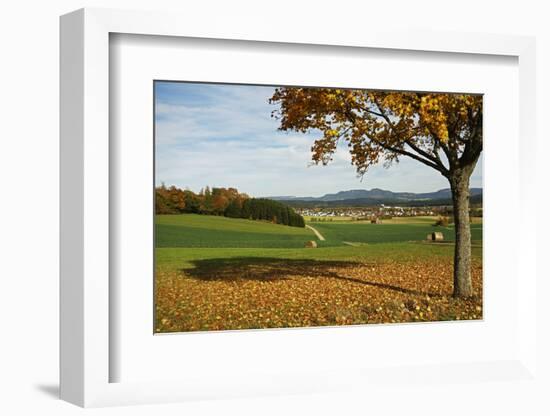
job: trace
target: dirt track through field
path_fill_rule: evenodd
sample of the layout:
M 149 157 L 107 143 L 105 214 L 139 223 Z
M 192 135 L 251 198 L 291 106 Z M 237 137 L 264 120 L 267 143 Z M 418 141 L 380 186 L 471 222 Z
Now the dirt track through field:
M 325 241 L 325 239 L 323 235 L 316 229 L 313 227 L 309 225 L 306 225 L 306 229 L 307 228 L 313 231 L 317 237 L 320 241 Z

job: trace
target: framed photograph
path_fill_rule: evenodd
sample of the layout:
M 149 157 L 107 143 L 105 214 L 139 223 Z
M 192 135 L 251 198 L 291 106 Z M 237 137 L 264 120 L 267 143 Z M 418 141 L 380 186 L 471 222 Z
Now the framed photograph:
M 154 80 L 155 181 L 155 333 L 282 328 L 482 319 L 482 165 L 483 95 L 477 94 L 388 91 L 336 88 L 204 83 Z
M 275 27 L 235 36 L 229 23 L 209 28 L 188 17 L 169 14 L 86 9 L 61 17 L 61 398 L 81 406 L 92 406 L 343 391 L 385 391 L 388 385 L 403 392 L 418 382 L 428 391 L 438 384 L 464 383 L 464 389 L 502 382 L 535 384 L 536 310 L 535 228 L 529 226 L 533 146 L 535 139 L 531 109 L 535 104 L 534 39 L 476 34 L 366 31 L 360 39 L 345 32 L 328 36 L 323 32 L 277 31 Z M 504 244 L 501 224 L 517 224 L 507 230 Z

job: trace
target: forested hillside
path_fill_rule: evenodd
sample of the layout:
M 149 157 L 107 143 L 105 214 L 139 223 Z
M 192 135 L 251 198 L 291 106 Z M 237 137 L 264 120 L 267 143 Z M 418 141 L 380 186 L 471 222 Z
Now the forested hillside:
M 191 213 L 224 216 L 232 218 L 239 218 L 270 221 L 274 223 L 298 227 L 305 227 L 304 218 L 287 205 L 273 200 L 252 198 L 234 188 L 203 188 L 198 194 L 188 190 L 183 190 L 174 186 L 168 187 L 163 185 L 155 189 L 155 214 L 176 214 Z

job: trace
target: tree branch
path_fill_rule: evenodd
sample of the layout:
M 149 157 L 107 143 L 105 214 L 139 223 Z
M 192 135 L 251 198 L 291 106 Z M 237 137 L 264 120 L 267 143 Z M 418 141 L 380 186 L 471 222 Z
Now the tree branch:
M 407 156 L 412 158 L 440 172 L 445 176 L 448 174 L 448 170 L 444 166 L 440 166 L 433 162 L 417 155 L 400 148 L 394 147 L 381 142 L 367 135 L 369 139 L 381 147 L 387 150 L 392 151 L 401 155 Z
M 445 169 L 445 167 L 441 160 L 437 155 L 437 154 L 432 155 L 429 153 L 423 150 L 417 146 L 410 140 L 406 140 L 405 143 L 418 153 L 436 164 L 440 167 Z
M 449 173 L 439 158 L 436 159 L 415 145 L 410 143 L 410 140 L 405 142 L 412 148 L 424 157 L 420 157 L 419 155 L 412 153 L 400 148 L 388 145 L 365 134 L 368 138 L 379 146 L 385 149 L 401 155 L 410 157 L 440 172 L 446 177 Z M 384 114 L 380 106 L 376 100 L 374 100 L 376 105 L 379 109 L 380 113 L 365 109 L 369 113 L 377 115 L 383 118 L 387 122 L 394 134 L 396 134 L 394 126 L 388 116 Z M 356 122 L 356 118 L 349 108 L 344 111 L 344 114 L 348 119 L 352 125 Z
M 446 174 L 447 170 L 444 165 L 438 157 L 430 154 L 417 146 L 409 139 L 404 142 L 409 146 L 415 151 L 426 159 L 417 156 L 412 153 L 402 150 L 403 154 L 413 158 L 439 171 L 444 174 Z M 391 128 L 391 129 L 395 136 L 399 133 L 396 129 L 394 125 L 387 114 L 385 114 L 382 108 L 377 99 L 373 97 L 373 100 L 377 107 L 380 114 Z M 399 152 L 397 150 L 392 150 Z
M 482 115 L 479 113 L 470 121 L 474 124 L 471 129 L 472 133 L 470 137 L 466 144 L 462 155 L 459 161 L 461 167 L 465 167 L 475 163 L 481 154 L 482 148 Z

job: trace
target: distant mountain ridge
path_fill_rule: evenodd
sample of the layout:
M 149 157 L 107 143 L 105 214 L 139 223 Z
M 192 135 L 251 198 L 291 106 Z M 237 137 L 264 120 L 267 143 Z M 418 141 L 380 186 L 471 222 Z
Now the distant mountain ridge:
M 357 189 L 337 192 L 337 193 L 326 194 L 320 197 L 277 196 L 271 196 L 265 198 L 286 202 L 295 205 L 302 202 L 308 205 L 316 203 L 328 203 L 331 205 L 336 205 L 340 203 L 349 202 L 357 203 L 363 205 L 370 205 L 384 203 L 428 203 L 431 201 L 439 203 L 449 202 L 451 198 L 451 192 L 450 188 L 441 189 L 434 192 L 423 193 L 403 192 L 396 192 L 385 190 L 378 188 L 368 189 Z M 470 197 L 476 201 L 481 201 L 483 192 L 483 188 L 470 188 Z

